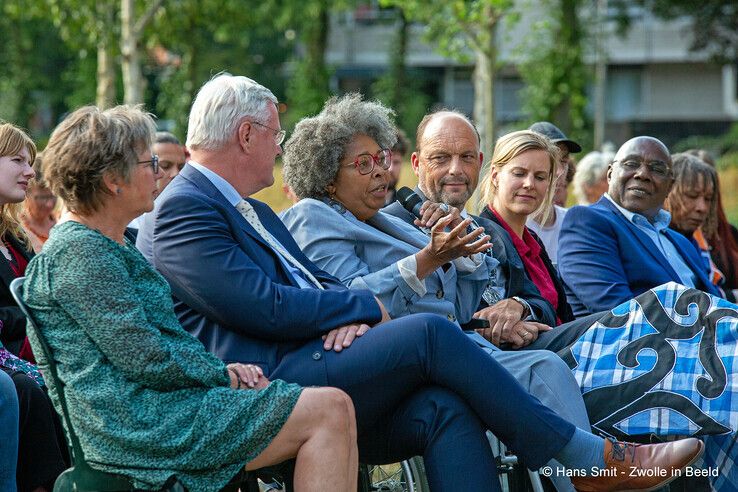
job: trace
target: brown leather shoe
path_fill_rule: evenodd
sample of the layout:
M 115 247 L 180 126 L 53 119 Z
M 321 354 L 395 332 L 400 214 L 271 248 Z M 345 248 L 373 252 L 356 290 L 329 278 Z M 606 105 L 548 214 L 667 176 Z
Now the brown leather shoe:
M 704 443 L 694 437 L 682 440 L 658 444 L 642 445 L 609 440 L 605 441 L 605 468 L 585 477 L 573 477 L 572 482 L 577 491 L 583 492 L 628 491 L 652 491 L 682 476 L 682 470 L 699 458 L 704 450 Z

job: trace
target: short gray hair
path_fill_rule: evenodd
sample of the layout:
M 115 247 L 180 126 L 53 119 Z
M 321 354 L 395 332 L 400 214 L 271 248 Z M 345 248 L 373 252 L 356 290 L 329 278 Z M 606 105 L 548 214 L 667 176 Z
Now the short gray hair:
M 610 152 L 606 152 L 592 151 L 584 156 L 577 164 L 573 180 L 573 191 L 578 200 L 579 204 L 583 205 L 588 204 L 585 188 L 593 186 L 606 175 L 608 167 L 612 162 L 614 158 L 614 153 Z
M 390 150 L 396 141 L 396 130 L 392 120 L 394 112 L 377 101 L 364 101 L 359 93 L 351 93 L 341 97 L 334 97 L 328 100 L 323 109 L 318 115 L 301 120 L 285 145 L 283 160 L 284 180 L 294 191 L 298 198 L 319 198 L 327 195 L 326 188 L 336 177 L 346 148 L 356 135 L 365 135 L 375 140 L 379 146 Z
M 251 79 L 243 76 L 234 76 L 225 72 L 215 76 L 200 89 L 193 103 L 190 111 L 186 144 L 191 149 L 217 150 L 221 148 L 233 135 L 244 117 L 253 117 L 258 123 L 266 113 L 266 108 L 269 103 L 277 104 L 277 99 L 270 90 Z
M 83 107 L 70 114 L 55 128 L 44 151 L 42 171 L 54 194 L 60 197 L 70 211 L 85 215 L 99 210 L 110 193 L 104 182 L 104 176 L 109 173 L 128 180 L 132 171 L 138 164 L 138 154 L 151 148 L 156 130 L 152 115 L 144 111 L 142 105 L 134 106 L 117 106 L 104 111 L 92 106 Z

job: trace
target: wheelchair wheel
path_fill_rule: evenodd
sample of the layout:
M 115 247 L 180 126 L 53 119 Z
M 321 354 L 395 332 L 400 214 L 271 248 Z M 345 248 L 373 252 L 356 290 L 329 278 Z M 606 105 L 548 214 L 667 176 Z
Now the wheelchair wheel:
M 360 484 L 360 490 L 383 492 L 429 492 L 429 488 L 422 459 L 419 457 L 414 457 L 403 462 L 384 465 L 361 465 L 366 467 L 366 473 L 360 473 L 360 479 L 369 483 Z

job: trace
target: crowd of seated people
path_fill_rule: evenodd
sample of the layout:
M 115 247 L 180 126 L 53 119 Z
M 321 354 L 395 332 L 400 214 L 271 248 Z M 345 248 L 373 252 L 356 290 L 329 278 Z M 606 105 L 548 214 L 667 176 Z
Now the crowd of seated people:
M 469 323 L 489 282 L 489 270 L 499 263 L 490 255 L 484 255 L 490 245 L 481 228 L 466 231 L 473 219 L 460 217 L 458 209 L 435 221 L 434 214 L 443 212 L 436 204 L 421 212 L 429 217 L 423 226 L 430 227 L 430 237 L 410 223 L 392 214 L 392 207 L 382 209 L 390 178 L 387 149 L 394 138 L 389 109 L 375 102 L 366 102 L 354 94 L 330 101 L 319 115 L 299 123 L 286 145 L 283 159 L 285 178 L 301 199 L 281 217 L 300 248 L 313 263 L 352 289 L 369 289 L 386 307 L 391 317 L 398 318 L 416 313 L 435 313 L 461 326 Z M 473 330 L 469 335 L 518 380 L 525 389 L 554 411 L 582 429 L 589 431 L 589 423 L 579 389 L 565 363 L 550 351 L 501 351 Z M 437 120 L 427 125 L 424 134 L 446 129 L 444 137 L 429 143 L 431 154 L 438 146 L 452 144 L 470 147 L 458 164 L 476 168 L 480 165 L 477 139 L 465 120 L 453 117 L 447 121 Z
M 481 183 L 483 210 L 478 217 L 465 211 L 486 164 L 476 127 L 464 114 L 446 110 L 430 113 L 420 122 L 410 160 L 419 183 L 412 203 L 386 202 L 394 182 L 391 148 L 401 148 L 391 109 L 353 94 L 329 100 L 320 114 L 300 121 L 284 147 L 284 177 L 297 202 L 280 217 L 251 195 L 273 184 L 273 168 L 285 138 L 273 93 L 249 78 L 220 74 L 201 87 L 190 112 L 184 167 L 185 148 L 175 141 L 177 160 L 170 175 L 161 167 L 166 149 L 157 149 L 154 120 L 139 107 L 121 106 L 104 111 L 89 106 L 73 112 L 55 129 L 37 169 L 45 180 L 34 183 L 35 144 L 15 126 L 0 125 L 0 205 L 2 325 L 0 355 L 0 423 L 4 429 L 0 453 L 0 490 L 48 490 L 69 461 L 55 406 L 60 404 L 33 361 L 40 341 L 25 332 L 25 319 L 7 290 L 11 280 L 25 275 L 24 297 L 54 355 L 66 391 L 71 421 L 93 467 L 131 477 L 140 488 L 158 489 L 174 474 L 189 490 L 217 490 L 239 473 L 295 458 L 294 483 L 298 490 L 356 490 L 358 462 L 387 463 L 422 455 L 432 490 L 500 490 L 494 459 L 485 432 L 491 431 L 530 468 L 583 469 L 585 477 L 557 472 L 551 479 L 557 490 L 650 490 L 668 482 L 702 455 L 705 443 L 693 438 L 641 446 L 592 434 L 592 410 L 561 351 L 608 322 L 633 315 L 640 295 L 670 281 L 719 297 L 728 289 L 720 264 L 730 258 L 731 242 L 721 249 L 716 171 L 694 157 L 674 156 L 654 137 L 637 137 L 622 145 L 607 169 L 608 192 L 592 206 L 563 209 L 566 186 L 575 175 L 566 153 L 582 149 L 547 121 L 499 137 Z M 529 225 L 562 230 L 544 244 Z M 57 195 L 66 209 L 55 225 L 54 205 Z M 126 229 L 134 218 L 139 229 L 134 244 Z M 595 473 L 596 468 L 617 470 L 615 477 Z M 22 231 L 19 204 L 28 201 Z M 668 473 L 629 473 L 632 467 Z M 558 247 L 558 262 L 548 257 Z
M 152 212 L 144 216 L 136 243 L 169 282 L 176 300 L 175 308 L 185 328 L 196 334 L 207 348 L 224 360 L 258 361 L 267 376 L 304 385 L 329 385 L 344 389 L 354 402 L 360 457 L 368 463 L 384 463 L 422 454 L 432 489 L 497 490 L 499 485 L 484 429 L 490 429 L 533 469 L 553 459 L 567 467 L 599 463 L 644 463 L 653 459 L 695 459 L 694 440 L 677 441 L 671 451 L 662 445 L 640 447 L 601 439 L 571 424 L 532 397 L 507 371 L 445 317 L 424 313 L 391 319 L 384 305 L 369 289 L 350 289 L 307 259 L 281 221 L 269 207 L 249 196 L 272 184 L 274 159 L 280 154 L 285 132 L 281 129 L 274 95 L 250 79 L 222 74 L 201 88 L 191 110 L 187 144 L 192 159 L 157 199 Z M 615 481 L 589 475 L 574 479 L 581 490 L 616 489 Z M 343 123 L 328 117 L 322 124 L 330 134 Z M 359 173 L 356 157 L 343 164 Z M 330 151 L 337 156 L 347 141 Z M 629 486 L 643 489 L 641 478 Z

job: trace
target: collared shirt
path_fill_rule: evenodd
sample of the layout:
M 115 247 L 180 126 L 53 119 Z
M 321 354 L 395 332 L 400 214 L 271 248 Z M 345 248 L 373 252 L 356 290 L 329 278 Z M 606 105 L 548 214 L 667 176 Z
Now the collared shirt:
M 660 209 L 654 218 L 653 222 L 649 221 L 645 216 L 630 211 L 617 204 L 609 194 L 605 192 L 604 196 L 632 223 L 640 230 L 645 233 L 671 266 L 680 278 L 682 284 L 689 287 L 695 287 L 696 283 L 696 275 L 690 268 L 675 246 L 666 235 L 671 218 L 670 212 Z
M 187 162 L 203 174 L 234 208 L 243 200 L 238 191 L 225 179 L 216 173 L 202 165 L 192 160 Z M 296 281 L 300 288 L 316 288 L 303 276 L 301 272 L 288 261 L 277 250 L 273 249 L 283 266 L 292 276 Z M 279 242 L 273 235 L 274 242 Z

